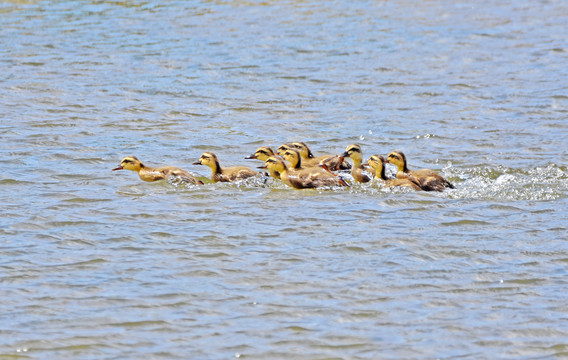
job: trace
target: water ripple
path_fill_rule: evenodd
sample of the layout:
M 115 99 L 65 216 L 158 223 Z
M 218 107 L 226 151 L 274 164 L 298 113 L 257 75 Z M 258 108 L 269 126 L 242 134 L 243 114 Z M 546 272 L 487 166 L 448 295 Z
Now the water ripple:
M 312 359 L 534 358 L 567 356 L 565 324 L 567 189 L 567 109 L 565 25 L 566 4 L 559 2 L 502 1 L 480 4 L 435 1 L 426 2 L 280 2 L 228 1 L 148 3 L 144 2 L 63 2 L 11 1 L 2 3 L 0 101 L 1 164 L 0 273 L 2 296 L 0 358 L 99 359 L 103 358 Z M 413 169 L 432 167 L 457 186 L 442 193 L 416 192 L 369 183 L 340 189 L 294 190 L 276 180 L 261 176 L 233 184 L 211 183 L 209 170 L 191 166 L 203 151 L 215 151 L 226 164 L 257 166 L 261 163 L 242 159 L 260 146 L 305 140 L 316 153 L 340 154 L 349 143 L 359 142 L 366 156 L 403 149 Z M 144 183 L 134 173 L 110 171 L 124 156 L 133 154 L 153 164 L 174 164 L 193 172 L 207 184 L 196 186 L 175 182 Z

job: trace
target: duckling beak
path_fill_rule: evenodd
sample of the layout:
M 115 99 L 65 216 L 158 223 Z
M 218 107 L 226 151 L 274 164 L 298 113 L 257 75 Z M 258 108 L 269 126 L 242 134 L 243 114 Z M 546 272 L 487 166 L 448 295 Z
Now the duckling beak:
M 267 166 L 265 165 L 263 166 L 259 166 L 256 168 L 263 169 L 267 169 Z
M 125 169 L 120 165 L 117 167 L 112 169 L 112 171 L 120 170 Z
M 350 155 L 347 151 L 345 152 L 341 155 L 339 156 L 345 158 L 346 157 L 350 157 Z
M 195 162 L 191 165 L 201 165 L 201 163 L 202 165 L 201 160 L 199 160 Z
M 254 155 L 256 154 L 252 154 L 244 158 L 247 159 L 254 159 L 258 158 Z

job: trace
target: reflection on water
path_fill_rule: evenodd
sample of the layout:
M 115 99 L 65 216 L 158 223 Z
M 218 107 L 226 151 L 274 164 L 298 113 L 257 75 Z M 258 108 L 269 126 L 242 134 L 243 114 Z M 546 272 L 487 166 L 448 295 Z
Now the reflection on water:
M 73 2 L 11 1 L 0 3 L 1 25 L 0 128 L 2 151 L 0 239 L 2 303 L 0 357 L 76 359 L 127 358 L 378 359 L 563 357 L 568 353 L 565 296 L 568 250 L 566 243 L 568 173 L 566 56 L 564 2 L 490 1 L 481 5 L 458 2 L 201 2 Z M 341 154 L 349 143 L 361 144 L 365 157 L 403 149 L 412 169 L 434 168 L 457 186 L 440 194 L 388 188 L 372 183 L 331 190 L 294 190 L 276 180 L 260 176 L 232 184 L 210 182 L 198 187 L 174 182 L 143 183 L 134 172 L 110 172 L 124 156 L 135 155 L 153 165 L 175 165 L 208 180 L 210 170 L 191 165 L 205 151 L 213 151 L 228 165 L 260 166 L 261 162 L 243 159 L 262 145 L 277 147 L 289 141 L 306 141 L 316 154 Z

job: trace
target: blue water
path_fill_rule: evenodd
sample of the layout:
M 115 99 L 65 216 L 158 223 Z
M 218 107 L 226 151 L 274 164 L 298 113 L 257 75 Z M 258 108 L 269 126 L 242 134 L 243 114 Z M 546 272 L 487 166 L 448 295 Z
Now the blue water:
M 484 359 L 540 359 L 568 357 L 567 298 L 568 84 L 567 5 L 562 2 L 509 1 L 433 2 L 386 1 L 170 2 L 11 1 L 0 4 L 0 165 L 0 200 L 3 204 L 0 225 L 0 358 L 45 359 Z M 243 159 L 264 144 L 275 148 L 288 141 L 305 141 L 316 154 L 341 154 L 349 144 L 360 143 L 365 157 L 398 149 L 406 152 L 411 168 L 434 168 L 457 186 L 443 193 L 412 192 L 365 183 L 338 190 L 294 190 L 275 180 L 260 177 L 239 183 L 192 186 L 170 182 L 144 183 L 130 171 L 112 172 L 124 156 L 135 155 L 151 166 L 177 165 L 206 180 L 209 169 L 192 165 L 205 150 L 217 153 L 222 165 L 261 166 L 262 162 Z

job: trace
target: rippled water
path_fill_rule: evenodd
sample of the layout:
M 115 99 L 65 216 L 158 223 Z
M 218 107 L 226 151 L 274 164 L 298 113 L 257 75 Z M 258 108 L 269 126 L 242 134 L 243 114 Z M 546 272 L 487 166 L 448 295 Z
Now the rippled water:
M 403 359 L 558 358 L 568 356 L 568 235 L 568 81 L 567 6 L 564 2 L 508 1 L 465 2 L 431 1 L 268 1 L 146 2 L 29 0 L 0 3 L 0 131 L 1 145 L 0 290 L 0 358 L 61 359 Z M 404 149 L 412 168 L 435 168 L 457 186 L 443 193 L 410 192 L 367 184 L 334 191 L 292 190 L 276 181 L 259 178 L 238 183 L 189 186 L 166 182 L 144 183 L 132 172 L 110 172 L 125 155 L 136 155 L 150 165 L 177 165 L 205 178 L 209 170 L 191 165 L 205 151 L 215 151 L 223 164 L 258 166 L 259 162 L 242 159 L 261 145 L 274 146 L 297 140 L 307 142 L 316 153 L 340 154 L 349 143 L 360 143 L 366 156 Z

